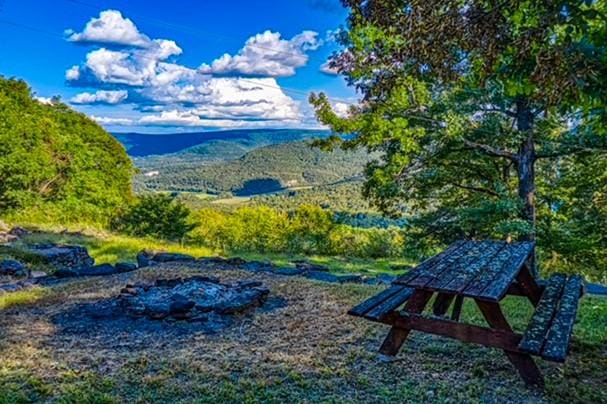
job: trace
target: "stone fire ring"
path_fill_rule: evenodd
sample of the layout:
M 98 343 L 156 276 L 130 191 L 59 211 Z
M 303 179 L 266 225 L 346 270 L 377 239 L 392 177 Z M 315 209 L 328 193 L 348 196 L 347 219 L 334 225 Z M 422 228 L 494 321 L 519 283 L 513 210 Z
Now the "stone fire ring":
M 222 284 L 218 279 L 204 276 L 197 276 L 184 279 L 159 279 L 152 285 L 128 285 L 122 289 L 119 298 L 119 306 L 123 308 L 126 314 L 135 318 L 147 318 L 153 320 L 171 319 L 193 321 L 206 321 L 211 316 L 225 316 L 239 314 L 243 314 L 263 305 L 269 293 L 268 289 L 263 286 L 261 282 L 255 281 L 242 281 L 235 284 Z

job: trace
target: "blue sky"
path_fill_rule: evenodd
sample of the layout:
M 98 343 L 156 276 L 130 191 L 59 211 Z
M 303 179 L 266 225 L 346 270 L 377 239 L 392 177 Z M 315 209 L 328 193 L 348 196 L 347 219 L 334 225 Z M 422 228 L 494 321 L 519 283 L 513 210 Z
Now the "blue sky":
M 187 0 L 160 1 L 126 0 L 0 0 L 0 75 L 25 79 L 42 100 L 57 95 L 77 109 L 88 114 L 111 131 L 167 132 L 194 131 L 234 128 L 277 127 L 313 127 L 317 125 L 306 99 L 310 91 L 323 91 L 331 97 L 337 110 L 344 111 L 347 104 L 355 99 L 355 93 L 346 86 L 343 79 L 322 67 L 331 53 L 338 48 L 330 36 L 345 20 L 347 13 L 336 0 L 252 1 L 237 0 L 211 1 Z

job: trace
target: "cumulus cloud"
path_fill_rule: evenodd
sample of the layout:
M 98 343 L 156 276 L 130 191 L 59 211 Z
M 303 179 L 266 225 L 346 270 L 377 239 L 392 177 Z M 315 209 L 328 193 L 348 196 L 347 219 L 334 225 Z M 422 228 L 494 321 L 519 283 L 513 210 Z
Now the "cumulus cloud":
M 129 93 L 125 90 L 111 91 L 105 91 L 101 90 L 94 93 L 90 93 L 86 92 L 78 94 L 69 101 L 74 104 L 108 104 L 113 105 L 118 104 L 122 102 L 127 99 Z
M 316 50 L 323 43 L 318 38 L 318 33 L 311 31 L 304 31 L 289 40 L 281 39 L 281 34 L 267 30 L 248 39 L 242 49 L 235 55 L 225 54 L 210 64 L 203 64 L 200 68 L 201 72 L 218 75 L 237 74 L 252 76 L 259 76 L 282 77 L 294 75 L 297 68 L 304 66 L 308 61 L 307 51 Z
M 337 116 L 344 118 L 348 117 L 350 114 L 350 104 L 348 104 L 344 102 L 336 101 L 338 102 L 333 102 L 331 103 L 333 111 L 334 111 Z
M 35 96 L 34 99 L 40 103 L 48 105 L 52 105 L 53 103 L 53 99 L 49 97 Z
M 65 74 L 66 82 L 72 87 L 96 89 L 76 95 L 71 101 L 75 104 L 119 104 L 127 99 L 134 107 L 128 117 L 93 117 L 101 124 L 118 126 L 123 125 L 205 127 L 237 127 L 298 126 L 307 116 L 301 104 L 286 94 L 277 82 L 276 77 L 294 75 L 295 70 L 308 62 L 307 52 L 317 49 L 322 41 L 315 32 L 305 31 L 289 40 L 281 38 L 281 34 L 268 31 L 251 37 L 235 56 L 225 55 L 208 65 L 203 64 L 197 70 L 180 64 L 175 60 L 183 51 L 175 42 L 167 39 L 153 39 L 141 33 L 133 23 L 116 11 L 108 10 L 89 22 L 82 33 L 72 33 L 68 39 L 77 42 L 120 44 L 119 48 L 99 45 L 87 54 L 85 61 L 68 69 Z M 108 33 L 112 26 L 119 32 Z
M 150 39 L 146 35 L 142 34 L 131 20 L 123 17 L 121 12 L 116 10 L 107 10 L 101 12 L 98 18 L 92 18 L 86 25 L 83 31 L 79 33 L 72 30 L 66 31 L 69 41 L 75 42 L 92 43 L 102 43 L 131 46 L 146 47 L 150 44 Z
M 336 69 L 330 66 L 330 60 L 328 60 L 323 64 L 321 65 L 320 70 L 323 73 L 329 75 L 338 75 L 339 73 Z
M 103 117 L 95 116 L 94 115 L 90 117 L 101 125 L 109 125 L 124 126 L 128 126 L 133 125 L 136 121 L 132 119 L 128 118 Z

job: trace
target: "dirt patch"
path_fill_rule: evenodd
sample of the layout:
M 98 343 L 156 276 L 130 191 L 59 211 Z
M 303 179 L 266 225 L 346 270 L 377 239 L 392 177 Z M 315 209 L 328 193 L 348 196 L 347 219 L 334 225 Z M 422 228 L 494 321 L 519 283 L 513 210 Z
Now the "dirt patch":
M 65 396 L 76 385 L 120 401 L 190 401 L 203 398 L 225 402 L 294 400 L 298 401 L 377 402 L 393 401 L 496 402 L 534 402 L 551 401 L 542 392 L 524 387 L 502 352 L 414 332 L 395 361 L 385 362 L 378 358 L 377 349 L 387 331 L 386 327 L 345 315 L 352 305 L 381 289 L 373 286 L 328 284 L 305 279 L 239 271 L 201 269 L 200 265 L 183 263 L 164 265 L 110 277 L 74 280 L 53 287 L 53 295 L 33 306 L 15 307 L 3 312 L 0 318 L 0 353 L 4 362 L 0 377 L 0 387 L 8 388 L 15 379 L 22 379 L 19 389 L 35 399 L 46 400 Z M 125 284 L 152 282 L 159 278 L 182 278 L 202 274 L 219 278 L 220 282 L 235 284 L 243 279 L 261 282 L 270 290 L 267 303 L 246 315 L 237 316 L 219 333 L 205 328 L 205 323 L 105 317 L 97 304 L 118 295 Z M 575 358 L 565 374 L 558 366 L 540 363 L 550 385 L 561 383 L 578 363 Z M 35 386 L 54 386 L 48 391 Z

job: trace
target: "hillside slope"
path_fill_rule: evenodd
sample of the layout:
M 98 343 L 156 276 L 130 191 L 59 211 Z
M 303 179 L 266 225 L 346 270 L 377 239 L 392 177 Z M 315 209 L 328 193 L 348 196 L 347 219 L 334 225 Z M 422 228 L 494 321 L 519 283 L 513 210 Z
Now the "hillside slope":
M 136 180 L 150 190 L 202 192 L 211 193 L 231 192 L 239 196 L 245 196 L 271 192 L 288 187 L 302 187 L 337 183 L 347 181 L 361 177 L 365 164 L 371 157 L 364 151 L 347 152 L 340 150 L 328 153 L 312 147 L 306 142 L 289 142 L 255 149 L 237 160 L 186 168 L 182 165 L 176 166 L 156 166 L 156 175 L 140 175 Z
M 0 213 L 5 214 L 13 212 L 39 212 L 45 220 L 50 220 L 53 213 L 64 221 L 102 218 L 125 202 L 131 195 L 131 176 L 133 172 L 132 164 L 121 144 L 97 124 L 83 114 L 75 112 L 66 105 L 57 101 L 43 103 L 36 100 L 25 82 L 12 79 L 8 80 L 0 77 Z

